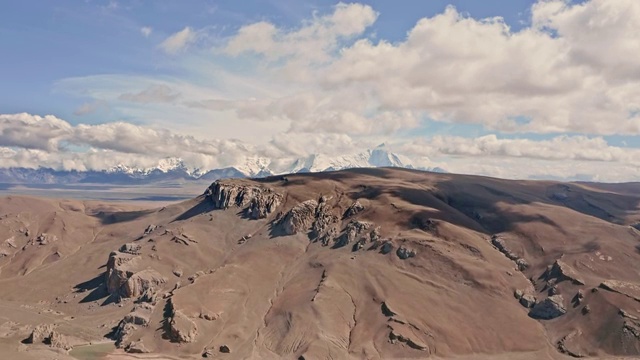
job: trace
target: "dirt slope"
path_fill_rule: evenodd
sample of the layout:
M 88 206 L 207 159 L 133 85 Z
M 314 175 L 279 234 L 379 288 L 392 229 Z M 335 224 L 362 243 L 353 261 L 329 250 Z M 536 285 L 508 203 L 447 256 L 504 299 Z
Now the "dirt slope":
M 182 203 L 152 210 L 105 203 L 43 199 L 13 196 L 0 199 L 0 356 L 19 359 L 71 359 L 80 345 L 112 338 L 119 348 L 110 358 L 169 358 L 274 359 L 497 358 L 640 357 L 640 233 L 633 227 L 640 218 L 638 184 L 599 184 L 515 181 L 394 169 L 362 169 L 330 173 L 295 175 L 255 180 L 226 180 L 213 184 L 202 196 Z

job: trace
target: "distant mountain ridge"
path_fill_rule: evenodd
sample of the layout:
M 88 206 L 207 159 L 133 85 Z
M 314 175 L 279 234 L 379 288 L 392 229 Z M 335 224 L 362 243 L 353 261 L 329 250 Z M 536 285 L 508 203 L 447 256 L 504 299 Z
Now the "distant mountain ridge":
M 447 172 L 440 168 L 433 168 L 415 167 L 407 157 L 388 151 L 382 145 L 374 149 L 351 155 L 332 157 L 321 154 L 314 154 L 287 162 L 277 161 L 263 157 L 249 157 L 242 163 L 227 167 L 213 169 L 206 171 L 196 168 L 187 166 L 181 158 L 168 158 L 160 160 L 157 166 L 148 168 L 139 168 L 122 165 L 118 165 L 106 170 L 91 170 L 87 171 L 65 170 L 58 170 L 42 167 L 37 169 L 23 168 L 0 168 L 0 183 L 49 184 L 97 183 L 102 184 L 138 184 L 160 182 L 213 181 L 224 178 L 240 178 L 251 177 L 256 178 L 282 174 L 333 171 L 351 168 L 382 167 L 395 167 L 440 172 Z

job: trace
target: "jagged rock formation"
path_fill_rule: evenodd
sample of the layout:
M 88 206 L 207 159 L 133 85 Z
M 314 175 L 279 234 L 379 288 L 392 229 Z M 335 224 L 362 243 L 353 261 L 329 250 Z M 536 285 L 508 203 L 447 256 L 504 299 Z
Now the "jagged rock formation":
M 240 185 L 221 182 L 217 181 L 210 186 L 205 193 L 206 197 L 212 201 L 215 208 L 220 209 L 226 209 L 233 205 L 242 208 L 246 216 L 251 219 L 263 219 L 275 211 L 282 201 L 283 196 L 272 189 L 264 187 Z
M 372 223 L 356 220 L 351 220 L 346 226 L 342 232 L 334 241 L 333 248 L 339 248 L 347 245 L 354 242 L 359 242 L 363 241 L 365 243 L 370 242 L 372 237 L 369 230 L 373 230 L 373 225 Z
M 69 351 L 72 347 L 67 340 L 64 335 L 60 334 L 56 329 L 55 331 L 55 325 L 51 324 L 43 324 L 35 327 L 32 331 L 29 336 L 25 341 L 26 343 L 30 344 L 34 344 L 43 343 L 55 348 L 64 350 Z
M 356 200 L 353 204 L 350 205 L 344 213 L 343 218 L 343 219 L 347 219 L 352 217 L 365 210 L 365 208 L 360 202 Z
M 293 235 L 303 231 L 307 231 L 309 229 L 316 219 L 316 210 L 318 203 L 314 200 L 307 200 L 289 210 L 280 222 L 280 226 L 281 226 L 285 235 Z
M 576 271 L 572 267 L 560 260 L 556 260 L 552 266 L 548 268 L 544 275 L 545 279 L 548 281 L 555 278 L 555 283 L 566 280 L 571 282 L 577 285 L 585 285 L 584 280 L 580 279 L 580 277 Z
M 168 301 L 168 317 L 165 319 L 167 328 L 167 333 L 171 340 L 180 343 L 189 343 L 194 342 L 198 334 L 198 329 L 195 323 L 174 306 L 173 298 Z
M 151 269 L 138 270 L 139 255 L 133 255 L 129 253 L 114 252 L 110 254 L 105 275 L 105 281 L 107 290 L 110 294 L 128 298 L 136 298 L 146 293 L 150 295 L 158 292 L 166 282 L 165 278 L 155 270 Z
M 491 239 L 492 246 L 494 246 L 509 259 L 514 261 L 521 272 L 530 266 L 527 261 L 516 254 L 507 247 L 505 240 L 494 234 Z
M 562 295 L 553 295 L 537 303 L 530 311 L 529 315 L 534 318 L 547 320 L 556 318 L 563 315 L 567 312 L 566 308 L 563 303 L 564 301 Z

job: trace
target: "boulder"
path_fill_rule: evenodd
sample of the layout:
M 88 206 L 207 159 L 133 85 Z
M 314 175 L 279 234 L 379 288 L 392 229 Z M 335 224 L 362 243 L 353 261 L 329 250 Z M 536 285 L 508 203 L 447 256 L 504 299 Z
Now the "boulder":
M 142 248 L 142 245 L 138 243 L 129 243 L 122 245 L 119 250 L 121 253 L 125 253 L 135 255 L 139 255 Z
M 47 245 L 58 240 L 57 236 L 49 234 L 43 233 L 31 241 L 32 246 L 33 245 Z
M 531 308 L 535 306 L 536 304 L 536 297 L 530 294 L 523 294 L 521 298 L 520 296 L 519 303 L 526 308 Z
M 412 249 L 407 248 L 403 246 L 402 246 L 397 249 L 396 254 L 399 258 L 404 260 L 412 257 L 416 256 L 416 251 Z
M 385 241 L 382 245 L 380 249 L 380 253 L 384 254 L 388 254 L 389 253 L 393 250 L 393 245 L 391 242 L 387 241 Z
M 537 303 L 532 309 L 529 314 L 532 318 L 541 319 L 547 320 L 556 318 L 565 314 L 567 311 L 563 303 L 564 299 L 563 299 L 562 295 L 553 295 Z

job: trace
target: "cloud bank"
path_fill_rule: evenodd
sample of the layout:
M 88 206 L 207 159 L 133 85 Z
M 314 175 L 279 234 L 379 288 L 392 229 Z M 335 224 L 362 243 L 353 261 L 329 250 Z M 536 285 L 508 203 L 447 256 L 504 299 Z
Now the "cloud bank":
M 528 25 L 513 31 L 501 17 L 478 19 L 460 13 L 452 5 L 436 16 L 421 18 L 399 41 L 377 38 L 374 27 L 380 14 L 371 5 L 338 3 L 328 14 L 314 14 L 297 26 L 287 28 L 266 20 L 243 25 L 231 37 L 219 38 L 208 28 L 185 27 L 157 44 L 166 61 L 157 75 L 108 74 L 60 80 L 56 88 L 85 102 L 75 111 L 78 116 L 109 108 L 110 118 L 100 125 L 79 124 L 50 116 L 10 114 L 0 116 L 0 153 L 4 164 L 102 169 L 123 162 L 149 165 L 166 156 L 185 158 L 195 167 L 210 168 L 226 166 L 257 156 L 283 159 L 315 153 L 334 155 L 356 152 L 386 142 L 391 149 L 411 157 L 418 165 L 443 167 L 450 171 L 520 178 L 589 178 L 603 180 L 637 180 L 639 175 L 640 136 L 640 41 L 640 2 L 633 0 L 591 0 L 577 3 L 561 0 L 540 0 L 532 5 Z M 630 148 L 615 139 L 620 136 L 633 139 Z

